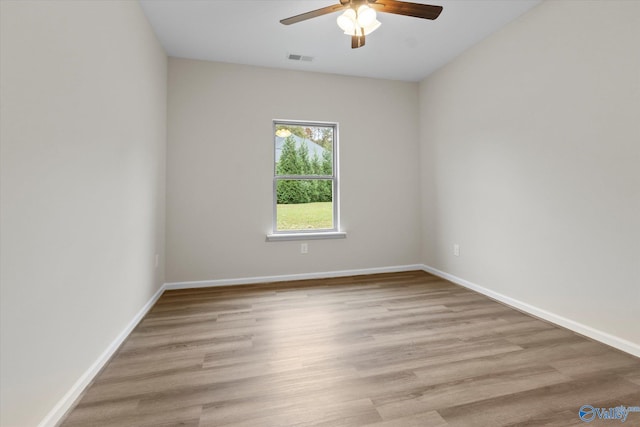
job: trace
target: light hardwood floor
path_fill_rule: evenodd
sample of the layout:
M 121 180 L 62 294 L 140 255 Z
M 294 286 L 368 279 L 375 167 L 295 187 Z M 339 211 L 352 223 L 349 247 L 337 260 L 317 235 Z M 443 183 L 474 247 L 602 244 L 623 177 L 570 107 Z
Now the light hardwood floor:
M 569 426 L 586 424 L 578 418 L 578 409 L 587 403 L 595 407 L 640 406 L 640 359 L 631 356 L 519 312 L 473 292 L 423 272 L 403 273 L 166 292 L 134 331 L 63 422 L 62 426 L 377 426 Z M 640 413 L 631 413 L 624 426 L 640 425 Z M 594 421 L 592 425 L 620 425 L 620 421 Z

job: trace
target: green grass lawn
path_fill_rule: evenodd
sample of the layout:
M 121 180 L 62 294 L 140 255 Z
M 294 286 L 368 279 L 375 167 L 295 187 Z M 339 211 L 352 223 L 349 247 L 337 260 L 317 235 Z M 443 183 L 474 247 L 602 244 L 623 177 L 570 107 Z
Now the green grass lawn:
M 277 204 L 277 229 L 281 231 L 286 230 L 329 229 L 333 228 L 333 213 L 332 202 L 317 202 L 313 203 L 289 204 Z

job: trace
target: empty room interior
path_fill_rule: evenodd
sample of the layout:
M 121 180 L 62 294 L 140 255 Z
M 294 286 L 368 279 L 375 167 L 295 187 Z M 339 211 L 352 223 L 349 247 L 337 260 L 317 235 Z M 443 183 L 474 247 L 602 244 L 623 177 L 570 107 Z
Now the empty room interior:
M 96 426 L 499 426 L 640 425 L 640 1 L 628 0 L 308 0 L 77 0 L 0 0 L 0 203 L 0 423 L 3 427 Z

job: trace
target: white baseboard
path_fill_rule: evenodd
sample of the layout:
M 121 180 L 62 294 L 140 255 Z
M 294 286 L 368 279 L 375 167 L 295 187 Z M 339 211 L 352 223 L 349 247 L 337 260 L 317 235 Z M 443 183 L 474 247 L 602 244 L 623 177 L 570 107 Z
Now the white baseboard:
M 517 309 L 560 326 L 608 345 L 640 358 L 640 345 L 596 329 L 575 321 L 504 295 L 458 277 L 423 264 L 422 269 L 427 272 L 482 294 Z
M 412 264 L 414 265 L 395 266 L 348 270 L 283 275 L 251 277 L 232 279 L 180 282 L 166 283 L 164 287 L 168 290 L 175 289 L 186 289 L 208 287 L 230 286 L 237 285 L 302 280 L 324 278 L 340 277 L 373 274 L 401 272 L 409 271 L 422 270 L 423 264 Z
M 87 387 L 110 359 L 120 346 L 160 297 L 166 289 L 183 289 L 218 286 L 227 286 L 243 284 L 249 284 L 322 278 L 338 277 L 373 274 L 422 270 L 422 264 L 413 265 L 397 266 L 337 271 L 271 276 L 187 282 L 165 283 L 150 299 L 102 354 L 92 365 L 76 382 L 71 388 L 38 425 L 38 427 L 53 427 L 57 425 Z
M 76 382 L 71 388 L 39 424 L 38 427 L 53 427 L 58 423 L 117 350 L 120 346 L 160 297 L 165 290 L 225 286 L 325 278 L 422 270 L 487 296 L 515 308 L 606 344 L 640 358 L 640 345 L 595 329 L 488 289 L 458 277 L 423 264 L 409 265 L 310 273 L 214 280 L 166 283 L 157 291 L 95 362 Z
M 80 378 L 76 382 L 71 388 L 38 425 L 38 427 L 52 427 L 56 426 L 67 412 L 74 404 L 78 398 L 110 359 L 120 346 L 160 297 L 164 291 L 164 284 L 151 298 L 127 325 L 124 329 L 100 356 Z

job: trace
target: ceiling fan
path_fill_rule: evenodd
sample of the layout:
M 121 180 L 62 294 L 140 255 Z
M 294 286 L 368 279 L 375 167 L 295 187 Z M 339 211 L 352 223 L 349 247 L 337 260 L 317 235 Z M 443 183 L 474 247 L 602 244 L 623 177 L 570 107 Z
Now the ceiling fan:
M 442 10 L 442 6 L 429 5 L 395 0 L 340 0 L 340 4 L 329 6 L 280 20 L 283 25 L 289 25 L 338 11 L 345 10 L 337 19 L 338 26 L 347 34 L 351 36 L 351 47 L 355 49 L 365 45 L 365 36 L 377 29 L 381 24 L 376 18 L 376 11 L 433 20 L 439 16 Z

